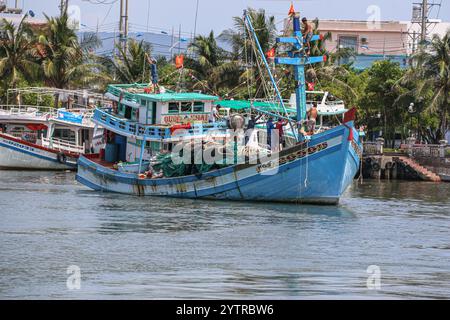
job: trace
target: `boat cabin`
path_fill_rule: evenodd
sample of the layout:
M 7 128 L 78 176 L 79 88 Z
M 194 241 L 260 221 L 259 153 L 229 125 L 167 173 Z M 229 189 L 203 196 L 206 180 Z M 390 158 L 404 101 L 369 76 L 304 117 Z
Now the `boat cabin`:
M 101 148 L 104 147 L 103 136 L 103 129 L 96 126 L 92 121 L 92 110 L 86 110 L 69 111 L 65 109 L 58 109 L 56 116 L 48 120 L 48 128 L 41 138 L 43 146 L 54 149 L 67 152 L 83 154 L 99 153 Z
M 153 155 L 161 151 L 171 151 L 172 144 L 188 137 L 174 135 L 175 129 L 186 129 L 193 135 L 198 134 L 202 134 L 208 129 L 216 126 L 208 123 L 210 113 L 218 97 L 195 92 L 174 92 L 161 88 L 161 93 L 151 93 L 148 89 L 148 84 L 116 85 L 109 85 L 105 98 L 112 100 L 112 104 L 96 110 L 94 114 L 94 122 L 107 130 L 107 143 L 104 156 L 107 162 L 133 162 L 140 158 L 142 141 L 146 141 L 143 157 L 148 160 Z M 191 135 L 188 139 L 194 139 Z
M 179 93 L 166 90 L 158 94 L 146 92 L 148 84 L 142 85 L 134 84 L 136 85 L 110 85 L 108 88 L 107 98 L 113 100 L 112 113 L 121 118 L 144 125 L 170 125 L 186 123 L 207 123 L 209 115 L 213 106 L 213 102 L 219 99 L 215 96 L 207 95 L 195 92 L 183 92 Z

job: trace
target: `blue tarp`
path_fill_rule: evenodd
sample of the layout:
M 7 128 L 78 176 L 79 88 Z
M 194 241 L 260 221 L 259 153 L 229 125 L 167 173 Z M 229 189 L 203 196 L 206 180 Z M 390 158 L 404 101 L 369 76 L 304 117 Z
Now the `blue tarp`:
M 83 120 L 83 116 L 81 115 L 76 115 L 70 112 L 58 110 L 58 119 L 63 121 L 81 124 Z

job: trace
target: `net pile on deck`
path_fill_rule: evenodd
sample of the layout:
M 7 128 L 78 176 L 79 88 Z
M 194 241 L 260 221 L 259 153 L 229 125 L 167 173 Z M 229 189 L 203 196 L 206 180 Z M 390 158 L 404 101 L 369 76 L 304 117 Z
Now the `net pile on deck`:
M 205 145 L 199 150 L 192 148 L 190 157 L 188 163 L 179 163 L 179 161 L 174 162 L 174 158 L 172 153 L 161 153 L 157 154 L 156 158 L 152 165 L 153 170 L 156 172 L 162 172 L 166 178 L 190 175 L 200 175 L 210 171 L 223 168 L 238 163 L 244 163 L 255 157 L 268 154 L 268 150 L 263 148 L 252 148 L 240 146 L 235 146 L 232 142 L 225 145 L 216 143 Z M 205 161 L 204 154 L 212 156 L 210 157 L 214 159 L 213 163 L 211 160 Z M 178 159 L 183 159 L 183 152 L 181 151 Z

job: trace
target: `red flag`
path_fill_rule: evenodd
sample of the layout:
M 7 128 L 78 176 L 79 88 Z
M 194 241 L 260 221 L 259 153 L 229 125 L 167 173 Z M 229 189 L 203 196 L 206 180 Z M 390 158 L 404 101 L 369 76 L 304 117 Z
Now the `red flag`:
M 276 52 L 275 48 L 270 49 L 267 53 L 266 51 L 266 54 L 267 58 L 272 59 L 275 57 L 276 53 Z
M 182 55 L 178 55 L 177 57 L 176 55 L 175 62 L 176 68 L 179 69 L 183 68 L 184 64 L 184 56 Z
M 295 14 L 295 9 L 292 1 L 291 3 L 288 15 L 290 16 Z
M 356 112 L 357 110 L 355 106 L 348 111 L 346 112 L 344 116 L 344 121 L 342 122 L 346 123 L 355 120 L 356 116 Z

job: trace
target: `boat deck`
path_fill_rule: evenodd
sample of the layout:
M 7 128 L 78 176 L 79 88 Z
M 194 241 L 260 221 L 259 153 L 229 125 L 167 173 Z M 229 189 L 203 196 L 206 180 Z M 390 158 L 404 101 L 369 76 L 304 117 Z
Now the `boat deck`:
M 108 162 L 102 159 L 101 159 L 100 155 L 96 154 L 94 155 L 84 155 L 85 157 L 94 162 L 97 164 L 110 169 L 117 170 L 115 167 L 116 163 L 114 163 Z

